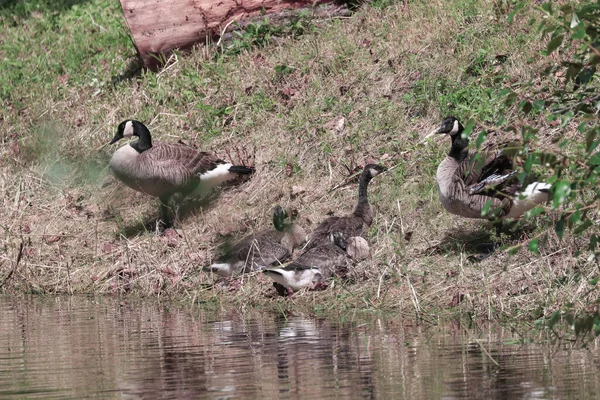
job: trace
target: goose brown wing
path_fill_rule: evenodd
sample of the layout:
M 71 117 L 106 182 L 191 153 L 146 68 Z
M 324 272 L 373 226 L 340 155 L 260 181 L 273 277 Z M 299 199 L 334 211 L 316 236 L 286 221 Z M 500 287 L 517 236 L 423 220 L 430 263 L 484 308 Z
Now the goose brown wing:
M 513 166 L 512 159 L 502 151 L 498 151 L 493 153 L 477 153 L 460 164 L 455 173 L 456 176 L 463 180 L 465 186 L 471 186 L 482 182 L 493 175 L 502 175 L 509 174 L 512 170 Z
M 285 260 L 289 255 L 289 251 L 283 246 L 280 243 L 284 233 L 274 230 L 265 230 L 245 238 L 236 244 L 231 250 L 230 255 L 240 260 L 254 260 L 263 265 L 269 265 L 279 261 Z
M 179 145 L 163 144 L 158 144 L 143 152 L 139 156 L 139 165 L 143 166 L 141 174 L 147 175 L 147 179 L 155 181 L 158 183 L 167 183 L 176 186 L 182 186 L 188 184 L 193 176 L 192 172 L 188 169 L 186 165 L 195 155 L 195 150 L 191 148 Z
M 344 217 L 329 217 L 318 226 L 311 234 L 308 246 L 309 248 L 321 243 L 330 242 L 330 234 L 334 232 L 342 232 L 348 236 L 359 236 L 362 234 L 364 222 L 361 218 L 354 216 L 346 216 Z
M 313 267 L 317 267 L 325 278 L 330 277 L 338 266 L 344 265 L 346 257 L 343 249 L 331 243 L 323 243 L 307 250 L 292 263 L 285 267 L 295 270 Z
M 206 152 L 198 152 L 188 161 L 187 166 L 194 174 L 202 174 L 206 172 L 214 169 L 220 164 L 224 164 L 225 161 L 210 153 Z

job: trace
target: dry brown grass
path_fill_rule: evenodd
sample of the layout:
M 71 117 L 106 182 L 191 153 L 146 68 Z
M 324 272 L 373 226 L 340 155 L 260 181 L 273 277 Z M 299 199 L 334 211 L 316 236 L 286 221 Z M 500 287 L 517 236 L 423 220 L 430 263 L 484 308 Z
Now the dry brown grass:
M 569 236 L 561 242 L 550 232 L 538 257 L 522 249 L 512 256 L 500 251 L 481 263 L 468 262 L 480 244 L 490 240 L 486 221 L 466 221 L 450 215 L 440 207 L 434 181 L 435 168 L 449 147 L 446 141 L 421 142 L 448 110 L 483 120 L 494 115 L 494 107 L 472 103 L 439 105 L 439 82 L 468 82 L 464 71 L 480 49 L 508 56 L 508 62 L 485 68 L 488 74 L 501 73 L 510 81 L 532 76 L 547 60 L 525 63 L 542 46 L 523 25 L 505 25 L 491 2 L 478 2 L 474 12 L 439 0 L 426 5 L 394 6 L 381 10 L 365 7 L 349 19 L 318 23 L 315 31 L 294 40 L 282 41 L 220 61 L 205 57 L 216 49 L 199 48 L 189 55 L 173 57 L 165 70 L 96 91 L 96 87 L 66 87 L 63 97 L 42 90 L 29 98 L 27 114 L 13 112 L 2 123 L 0 194 L 2 200 L 0 278 L 14 268 L 19 246 L 24 243 L 23 258 L 1 289 L 6 292 L 135 294 L 141 296 L 164 296 L 225 306 L 252 307 L 295 313 L 347 315 L 358 312 L 386 311 L 429 319 L 468 313 L 474 318 L 529 320 L 549 313 L 569 301 L 585 308 L 590 298 L 585 282 L 598 271 L 578 253 L 583 243 Z M 346 280 L 336 280 L 327 291 L 299 293 L 290 299 L 274 299 L 270 280 L 260 275 L 243 277 L 241 284 L 213 287 L 214 278 L 202 272 L 224 235 L 233 234 L 237 237 L 270 224 L 270 210 L 275 203 L 299 211 L 299 222 L 310 230 L 329 213 L 349 213 L 357 196 L 354 184 L 330 190 L 346 180 L 348 170 L 371 161 L 381 162 L 395 169 L 374 180 L 369 191 L 377 213 L 370 235 L 373 257 L 348 269 Z M 132 117 L 146 122 L 156 139 L 167 141 L 187 140 L 224 156 L 224 148 L 244 144 L 256 147 L 257 172 L 251 181 L 222 191 L 209 204 L 193 209 L 176 231 L 158 237 L 144 227 L 157 213 L 157 201 L 117 184 L 105 169 L 113 148 L 104 146 L 121 120 Z M 550 227 L 551 216 L 537 219 L 502 242 L 513 246 Z M 541 121 L 534 121 L 544 133 L 540 145 L 549 146 L 556 129 Z M 288 75 L 274 71 L 280 64 L 294 68 Z M 293 185 L 305 188 L 304 193 L 292 196 Z M 470 86 L 489 83 L 484 76 Z M 565 133 L 577 137 L 572 128 Z

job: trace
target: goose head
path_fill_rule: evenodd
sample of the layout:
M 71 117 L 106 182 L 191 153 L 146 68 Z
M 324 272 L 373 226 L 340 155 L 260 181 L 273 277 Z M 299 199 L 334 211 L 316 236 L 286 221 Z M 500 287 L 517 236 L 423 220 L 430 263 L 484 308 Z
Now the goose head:
M 446 134 L 450 136 L 455 136 L 461 133 L 465 129 L 462 125 L 458 120 L 458 119 L 452 116 L 449 116 L 444 119 L 439 129 L 434 133 L 439 134 Z
M 150 136 L 149 132 L 146 126 L 142 123 L 138 121 L 134 120 L 125 120 L 119 124 L 117 132 L 109 144 L 113 144 L 124 138 L 130 138 L 135 136 L 141 139 L 143 138 L 149 140 Z
M 369 180 L 383 172 L 384 172 L 388 169 L 386 167 L 376 164 L 367 164 L 364 168 L 362 174 Z
M 279 231 L 283 231 L 285 226 L 285 221 L 288 217 L 288 215 L 286 211 L 279 205 L 278 205 L 274 208 L 273 213 L 273 224 L 276 230 Z

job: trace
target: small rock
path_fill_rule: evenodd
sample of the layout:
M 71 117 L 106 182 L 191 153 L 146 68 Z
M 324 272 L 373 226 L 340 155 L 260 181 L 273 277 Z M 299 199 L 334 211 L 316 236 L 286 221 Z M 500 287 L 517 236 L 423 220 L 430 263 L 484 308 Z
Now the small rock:
M 356 237 L 352 237 L 347 240 L 346 246 L 347 252 L 350 257 L 356 261 L 361 261 L 367 259 L 369 256 L 370 250 L 368 242 L 363 238 L 358 236 Z

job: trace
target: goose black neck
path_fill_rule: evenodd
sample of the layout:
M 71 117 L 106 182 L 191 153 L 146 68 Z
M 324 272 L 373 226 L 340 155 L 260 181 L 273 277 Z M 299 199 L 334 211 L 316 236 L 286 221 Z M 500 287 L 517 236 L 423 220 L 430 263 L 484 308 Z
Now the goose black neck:
M 139 153 L 141 153 L 151 148 L 152 146 L 152 142 L 150 133 L 146 126 L 136 121 L 134 124 L 134 130 L 139 139 L 135 142 L 130 145 Z
M 467 148 L 469 144 L 469 138 L 462 138 L 462 134 L 460 132 L 450 137 L 452 138 L 452 144 L 451 149 L 448 155 L 453 158 L 459 161 L 463 160 L 467 157 L 468 153 Z
M 368 185 L 371 179 L 371 177 L 368 173 L 364 173 L 360 175 L 359 184 L 359 194 L 358 203 L 360 204 L 364 204 L 368 203 L 367 191 Z

